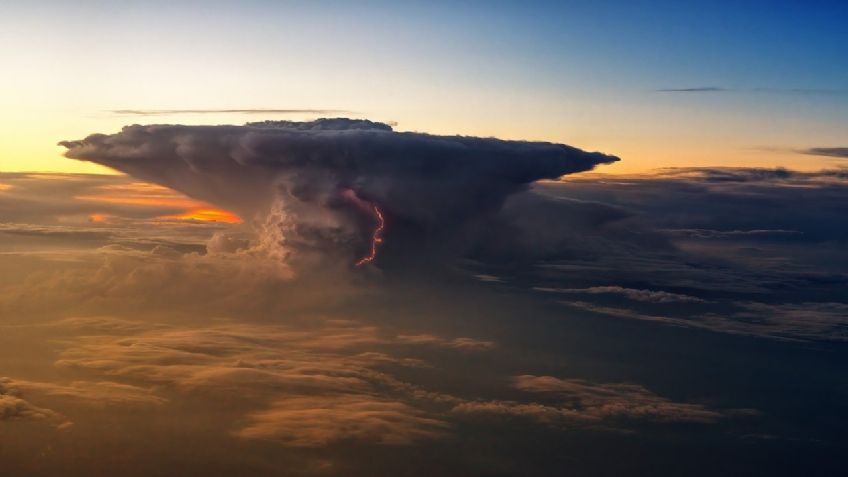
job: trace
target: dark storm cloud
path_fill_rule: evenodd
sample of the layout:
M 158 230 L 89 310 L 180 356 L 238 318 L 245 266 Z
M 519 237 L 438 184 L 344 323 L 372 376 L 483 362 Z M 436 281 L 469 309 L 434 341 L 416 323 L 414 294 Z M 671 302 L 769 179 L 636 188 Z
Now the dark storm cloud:
M 311 122 L 268 121 L 240 126 L 130 126 L 113 135 L 94 134 L 83 140 L 63 142 L 68 157 L 95 162 L 236 211 L 246 217 L 266 222 L 266 231 L 285 230 L 273 238 L 284 250 L 283 255 L 349 257 L 367 248 L 374 220 L 371 212 L 349 194 L 380 206 L 389 224 L 382 256 L 409 257 L 410 246 L 423 251 L 437 244 L 444 249 L 455 248 L 480 221 L 495 214 L 508 196 L 526 188 L 528 184 L 541 179 L 551 179 L 619 160 L 614 156 L 584 151 L 561 144 L 394 132 L 389 125 L 364 120 L 324 119 Z

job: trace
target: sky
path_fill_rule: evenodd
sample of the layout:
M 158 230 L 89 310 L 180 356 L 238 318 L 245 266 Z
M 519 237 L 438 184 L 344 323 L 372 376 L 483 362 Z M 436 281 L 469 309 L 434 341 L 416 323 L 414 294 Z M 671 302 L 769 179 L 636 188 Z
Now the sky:
M 848 121 L 848 34 L 841 23 L 846 7 L 840 2 L 443 2 L 5 2 L 0 17 L 0 38 L 6 46 L 0 54 L 5 73 L 0 81 L 3 132 L 0 166 L 2 171 L 106 171 L 63 159 L 55 143 L 95 131 L 112 132 L 132 123 L 241 124 L 258 118 L 305 119 L 329 116 L 362 117 L 396 124 L 397 130 L 553 141 L 613 154 L 626 159 L 603 170 L 610 173 L 629 173 L 676 166 L 754 166 L 813 170 L 834 166 L 832 156 L 803 154 L 808 149 L 842 147 Z M 220 110 L 307 110 L 293 113 L 227 113 Z M 165 114 L 168 110 L 211 110 L 220 112 Z M 155 115 L 130 114 L 126 111 L 160 111 Z
M 418 476 L 829 476 L 844 474 L 848 412 L 848 140 L 848 35 L 844 2 L 400 2 L 154 1 L 4 2 L 0 7 L 0 422 L 0 465 L 5 475 L 41 477 Z

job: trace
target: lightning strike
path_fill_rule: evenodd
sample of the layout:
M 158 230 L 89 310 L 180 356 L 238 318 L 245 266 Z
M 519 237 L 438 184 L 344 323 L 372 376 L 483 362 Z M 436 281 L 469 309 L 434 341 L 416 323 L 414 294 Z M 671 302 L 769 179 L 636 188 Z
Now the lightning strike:
M 382 235 L 385 228 L 385 221 L 382 212 L 377 205 L 371 203 L 371 208 L 377 221 L 377 225 L 372 233 L 371 246 L 369 255 L 363 257 L 356 262 L 355 266 L 359 267 L 372 262 L 375 260 L 379 246 L 383 241 Z

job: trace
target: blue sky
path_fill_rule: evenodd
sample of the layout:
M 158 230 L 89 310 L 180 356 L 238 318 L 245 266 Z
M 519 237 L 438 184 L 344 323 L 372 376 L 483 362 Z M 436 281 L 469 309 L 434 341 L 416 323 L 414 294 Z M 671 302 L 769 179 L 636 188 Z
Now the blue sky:
M 848 35 L 843 25 L 848 6 L 835 2 L 297 2 L 152 2 L 20 2 L 3 6 L 0 39 L 12 47 L 0 54 L 12 73 L 0 82 L 5 91 L 3 127 L 20 129 L 12 135 L 17 143 L 4 146 L 4 170 L 73 167 L 58 160 L 54 142 L 83 133 L 83 128 L 115 130 L 128 120 L 102 113 L 114 109 L 318 108 L 346 110 L 361 116 L 398 123 L 398 129 L 558 141 L 620 155 L 626 159 L 609 172 L 689 165 L 745 165 L 826 168 L 834 158 L 814 160 L 795 151 L 813 147 L 841 147 L 848 113 Z M 201 118 L 163 118 L 170 122 L 245 122 L 243 116 L 205 115 Z M 721 91 L 662 92 L 658 89 L 717 88 Z

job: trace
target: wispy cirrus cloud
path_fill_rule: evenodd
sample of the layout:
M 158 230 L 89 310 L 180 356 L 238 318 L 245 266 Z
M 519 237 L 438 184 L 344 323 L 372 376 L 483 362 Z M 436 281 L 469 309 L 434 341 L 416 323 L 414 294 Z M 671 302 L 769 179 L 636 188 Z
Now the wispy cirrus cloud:
M 848 89 L 808 88 L 765 88 L 761 87 L 755 88 L 732 88 L 713 86 L 695 86 L 693 87 L 676 87 L 655 89 L 654 92 L 667 93 L 692 93 L 725 92 L 758 93 L 785 94 L 818 95 L 837 95 L 848 94 Z
M 699 298 L 687 295 L 656 290 L 639 289 L 635 289 L 618 286 L 594 286 L 596 287 L 578 288 L 554 288 L 536 287 L 536 291 L 573 294 L 603 294 L 620 295 L 632 300 L 637 301 L 656 303 L 701 303 L 705 301 Z
M 719 87 L 709 86 L 701 86 L 699 87 L 671 88 L 664 88 L 655 90 L 655 92 L 663 92 L 670 93 L 674 92 L 683 93 L 714 92 L 719 92 L 728 91 L 727 89 Z
M 797 152 L 808 155 L 822 156 L 838 158 L 848 159 L 848 147 L 810 147 L 812 148 L 803 149 Z

